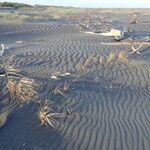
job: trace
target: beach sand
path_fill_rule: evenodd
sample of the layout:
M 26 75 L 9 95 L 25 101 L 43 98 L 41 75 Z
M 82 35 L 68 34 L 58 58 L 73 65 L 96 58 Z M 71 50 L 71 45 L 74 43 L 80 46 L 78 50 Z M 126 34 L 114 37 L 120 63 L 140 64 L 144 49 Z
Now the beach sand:
M 26 23 L 18 25 L 7 24 L 7 25 L 0 24 L 0 43 L 5 43 L 6 49 L 0 60 L 8 60 L 14 65 L 20 68 L 25 76 L 35 79 L 39 85 L 39 99 L 44 100 L 48 99 L 54 103 L 57 107 L 57 111 L 60 112 L 69 108 L 72 113 L 62 118 L 56 119 L 60 123 L 56 129 L 41 125 L 37 115 L 38 110 L 36 103 L 32 102 L 12 112 L 4 126 L 0 130 L 0 150 L 89 150 L 150 150 L 150 46 L 142 46 L 141 55 L 136 54 L 130 55 L 132 50 L 130 45 L 104 45 L 100 43 L 115 42 L 113 38 L 87 34 L 79 30 L 78 24 L 56 21 L 56 24 L 42 23 Z M 127 19 L 125 14 L 113 16 L 111 16 L 112 20 L 116 18 L 115 26 L 124 26 L 128 25 L 133 31 L 133 36 L 150 36 L 150 20 L 142 18 L 143 22 L 136 24 L 128 24 Z M 100 64 L 99 59 L 103 56 L 107 56 L 111 53 L 117 53 L 123 51 L 128 53 L 129 64 L 125 64 L 120 62 Z M 51 92 L 58 86 L 62 85 L 65 81 L 70 84 L 69 91 L 65 94 L 65 98 L 61 95 L 53 95 Z M 88 68 L 86 68 L 86 73 L 78 79 L 76 79 L 77 73 L 76 65 L 85 63 L 88 58 L 92 59 Z M 2 108 L 6 102 L 8 97 L 4 93 L 4 77 L 0 77 L 0 101 L 0 108 Z M 64 73 L 68 71 L 72 76 L 61 78 L 55 81 L 50 78 L 56 72 Z

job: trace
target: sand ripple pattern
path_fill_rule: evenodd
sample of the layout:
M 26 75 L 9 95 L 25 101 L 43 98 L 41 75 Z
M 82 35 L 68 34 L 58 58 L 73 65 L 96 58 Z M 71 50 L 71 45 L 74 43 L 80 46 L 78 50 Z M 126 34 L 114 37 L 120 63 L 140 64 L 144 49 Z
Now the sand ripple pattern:
M 6 58 L 11 58 L 13 64 L 20 66 L 25 73 L 35 78 L 45 86 L 41 91 L 41 96 L 48 98 L 49 95 L 55 103 L 58 104 L 60 109 L 64 109 L 68 108 L 72 109 L 73 114 L 59 121 L 61 124 L 57 130 L 51 128 L 41 127 L 37 118 L 34 104 L 31 104 L 18 110 L 14 113 L 5 127 L 0 130 L 0 149 L 3 150 L 13 149 L 18 150 L 34 149 L 41 150 L 103 150 L 150 150 L 150 67 L 149 62 L 145 61 L 143 63 L 119 64 L 112 64 L 100 65 L 99 60 L 100 56 L 105 56 L 109 54 L 109 52 L 116 52 L 122 49 L 124 47 L 102 46 L 98 43 L 103 42 L 110 42 L 112 39 L 88 35 L 80 32 L 76 26 L 72 25 L 30 25 L 26 25 L 0 26 L 0 39 L 10 47 L 5 55 Z M 68 80 L 71 84 L 71 90 L 66 96 L 67 100 L 60 96 L 53 97 L 50 92 L 56 84 L 49 78 L 51 74 L 58 71 L 62 72 L 66 70 L 72 73 L 76 73 L 76 67 L 77 63 L 84 64 L 87 58 L 92 58 L 92 67 L 88 70 L 88 74 L 76 81 L 72 80 Z M 14 42 L 20 40 L 25 41 L 19 45 Z

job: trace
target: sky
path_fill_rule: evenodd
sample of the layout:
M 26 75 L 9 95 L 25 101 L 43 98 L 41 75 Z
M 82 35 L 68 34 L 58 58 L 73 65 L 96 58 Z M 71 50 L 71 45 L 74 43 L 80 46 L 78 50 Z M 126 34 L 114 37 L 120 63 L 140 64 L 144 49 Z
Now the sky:
M 150 0 L 4 0 L 0 0 L 0 2 L 5 2 L 3 1 L 11 2 L 15 2 L 24 3 L 32 5 L 36 4 L 45 5 L 51 5 L 62 6 L 66 6 L 83 7 L 88 7 L 93 8 L 91 7 L 98 8 L 129 8 L 150 8 Z

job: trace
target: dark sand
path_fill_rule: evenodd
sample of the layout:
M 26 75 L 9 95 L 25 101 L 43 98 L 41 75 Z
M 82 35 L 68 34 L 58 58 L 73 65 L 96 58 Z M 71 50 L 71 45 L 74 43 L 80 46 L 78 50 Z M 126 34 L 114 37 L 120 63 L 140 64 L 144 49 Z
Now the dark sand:
M 47 23 L 40 24 L 6 25 L 0 25 L 0 43 L 4 43 L 8 48 L 0 59 L 9 59 L 15 65 L 19 66 L 25 75 L 38 81 L 40 86 L 39 93 L 42 100 L 48 99 L 53 101 L 59 112 L 68 108 L 74 113 L 58 120 L 61 124 L 55 129 L 46 126 L 42 127 L 37 116 L 37 107 L 35 103 L 31 103 L 13 112 L 10 116 L 6 124 L 0 130 L 0 150 L 149 150 L 150 148 L 150 47 L 144 46 L 140 55 L 137 54 L 129 55 L 130 64 L 117 63 L 113 63 L 101 65 L 98 60 L 102 56 L 106 56 L 110 53 L 118 52 L 123 50 L 128 52 L 132 51 L 131 46 L 127 46 L 121 45 L 117 46 L 101 45 L 100 42 L 114 42 L 113 38 L 108 38 L 100 36 L 89 35 L 79 31 L 77 25 L 62 22 L 52 25 Z M 69 77 L 58 81 L 54 81 L 49 77 L 55 72 L 70 72 L 73 76 L 77 73 L 75 67 L 78 63 L 83 64 L 88 58 L 92 58 L 92 62 L 90 67 L 85 75 L 75 82 L 74 77 Z M 147 17 L 143 18 L 143 23 L 129 25 L 133 32 L 134 36 L 150 36 L 150 21 Z M 54 96 L 51 92 L 56 87 L 62 84 L 66 79 L 70 84 L 70 90 L 66 94 L 67 100 L 62 96 Z M 119 21 L 114 25 L 119 27 L 128 24 L 126 14 L 118 15 L 110 17 Z M 4 95 L 3 81 L 3 77 L 0 77 L 1 86 L 0 97 L 1 102 L 0 107 L 2 107 L 8 95 Z M 16 41 L 23 41 L 23 43 L 17 44 Z

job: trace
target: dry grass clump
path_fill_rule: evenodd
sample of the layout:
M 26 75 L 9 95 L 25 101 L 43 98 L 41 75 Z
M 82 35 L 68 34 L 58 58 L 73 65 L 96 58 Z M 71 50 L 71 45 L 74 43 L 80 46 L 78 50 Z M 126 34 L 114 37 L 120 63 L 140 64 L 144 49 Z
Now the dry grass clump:
M 37 94 L 36 89 L 37 89 L 37 85 L 33 79 L 29 79 L 25 77 L 20 78 L 22 79 L 14 78 L 12 78 L 12 77 L 8 79 L 7 86 L 9 92 L 11 96 L 11 98 L 18 100 L 19 103 L 22 103 L 30 101 L 32 99 L 36 98 Z
M 36 89 L 37 89 L 37 85 L 33 79 L 29 79 L 25 77 L 21 78 L 21 79 L 17 85 L 16 90 L 16 95 L 19 101 L 20 100 L 22 102 L 26 102 L 32 99 L 36 98 L 37 94 Z
M 129 61 L 127 57 L 127 54 L 125 52 L 121 51 L 122 52 L 119 52 L 118 56 L 118 60 L 126 64 L 130 62 Z
M 6 105 L 4 112 L 3 110 L 3 114 L 0 114 L 0 127 L 3 126 L 7 119 L 7 111 L 10 112 L 16 108 L 18 107 L 18 105 L 29 102 L 31 100 L 32 100 L 37 97 L 37 86 L 36 82 L 32 79 L 27 78 L 20 74 L 20 70 L 17 67 L 8 65 L 2 65 L 2 67 L 4 70 L 2 75 L 4 76 L 5 81 L 7 89 L 7 94 L 8 92 L 10 100 L 9 102 L 7 107 Z
M 63 117 L 63 114 L 61 113 L 55 113 L 53 108 L 52 107 L 48 102 L 49 101 L 45 101 L 43 105 L 41 105 L 37 114 L 42 124 L 42 127 L 44 125 L 53 127 L 54 129 L 55 127 L 56 126 L 52 123 L 59 123 L 53 118 L 58 118 Z
M 103 56 L 99 58 L 100 65 L 101 64 L 102 64 L 114 62 L 116 63 L 117 61 L 122 62 L 126 64 L 129 62 L 128 57 L 127 59 L 127 54 L 124 52 L 122 51 L 117 54 L 111 53 L 107 56 L 108 57 Z
M 81 64 L 78 63 L 75 68 L 76 68 L 76 69 L 79 73 L 83 73 L 81 72 L 85 71 L 85 66 Z
M 114 53 L 110 53 L 107 59 L 107 61 L 108 63 L 113 62 L 116 60 L 116 55 Z
M 4 66 L 4 67 L 6 71 L 6 75 L 9 76 L 18 76 L 22 75 L 18 73 L 20 73 L 20 70 L 15 66 L 8 65 Z
M 11 78 L 7 79 L 6 88 L 7 86 L 7 88 L 11 98 L 14 98 L 15 93 L 17 85 L 17 81 L 13 80 L 13 78 Z
M 4 66 L 4 67 L 6 71 L 5 77 L 6 81 L 6 86 L 10 95 L 10 97 L 14 100 L 18 100 L 19 103 L 27 102 L 32 99 L 36 97 L 37 95 L 37 91 L 36 93 L 37 87 L 37 86 L 36 82 L 32 79 L 27 78 L 20 74 L 20 70 L 17 67 L 13 66 L 9 66 L 8 65 Z

